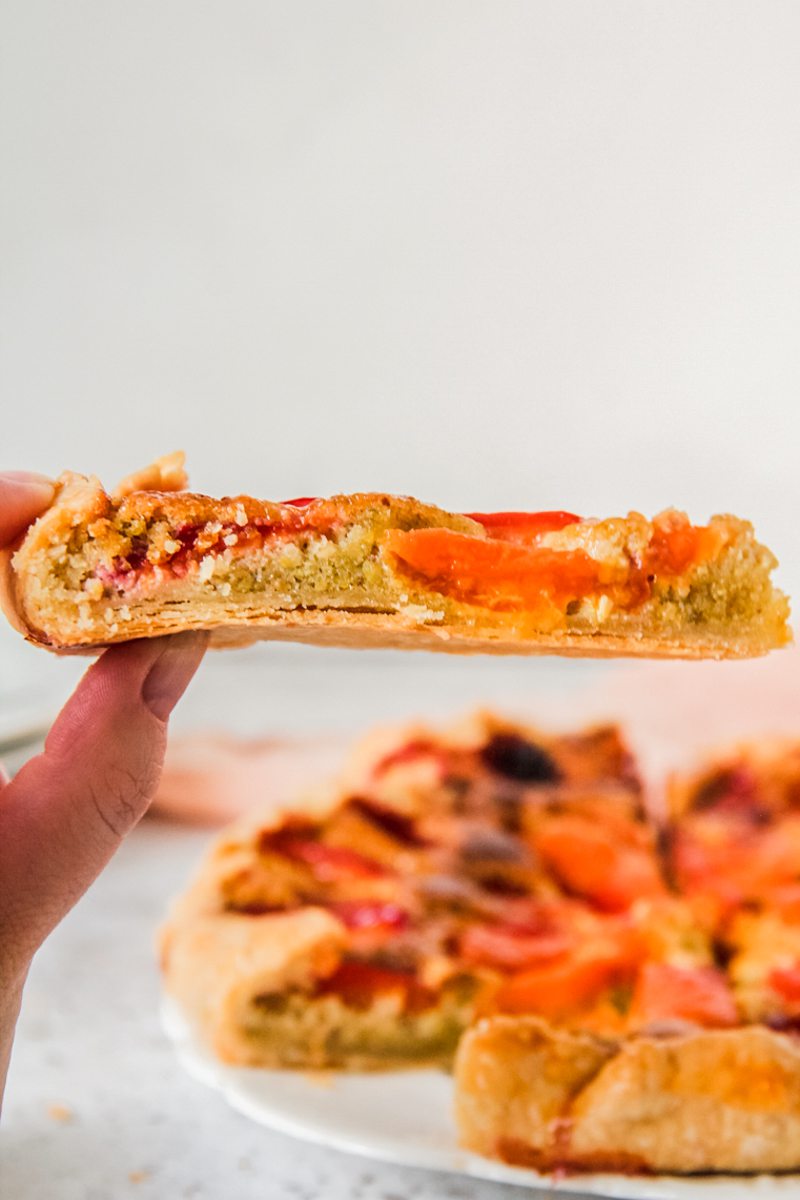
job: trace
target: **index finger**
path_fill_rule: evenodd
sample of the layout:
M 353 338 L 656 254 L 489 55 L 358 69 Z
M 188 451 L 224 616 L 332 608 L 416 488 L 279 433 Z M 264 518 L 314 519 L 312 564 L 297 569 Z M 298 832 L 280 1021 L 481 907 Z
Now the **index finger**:
M 11 543 L 24 532 L 28 525 L 52 503 L 55 492 L 54 484 L 44 476 L 32 473 L 11 471 L 0 473 L 0 548 Z

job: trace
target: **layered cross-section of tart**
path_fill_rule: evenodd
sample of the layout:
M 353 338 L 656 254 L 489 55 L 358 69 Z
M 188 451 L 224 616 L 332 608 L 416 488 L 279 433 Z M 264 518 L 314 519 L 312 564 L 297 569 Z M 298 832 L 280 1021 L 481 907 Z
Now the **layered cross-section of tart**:
M 217 500 L 187 491 L 181 456 L 170 456 L 108 495 L 97 479 L 65 474 L 52 507 L 35 523 L 4 567 L 4 600 L 12 618 L 31 639 L 55 649 L 85 648 L 188 629 L 209 629 L 216 644 L 236 644 L 264 637 L 360 646 L 394 646 L 464 652 L 730 657 L 760 654 L 788 641 L 786 598 L 772 585 L 773 554 L 757 542 L 748 522 L 726 515 L 699 526 L 674 509 L 649 520 L 637 513 L 610 519 L 585 519 L 568 512 L 465 514 L 447 512 L 407 497 L 361 494 L 273 503 L 242 496 Z
M 642 815 L 640 786 L 628 751 L 613 728 L 557 738 L 482 716 L 449 731 L 406 729 L 361 751 L 340 784 L 303 810 L 231 832 L 218 843 L 188 893 L 179 901 L 164 933 L 164 963 L 168 987 L 217 1053 L 229 1061 L 273 1066 L 375 1068 L 450 1062 L 461 1034 L 479 1010 L 562 1011 L 564 1020 L 592 1010 L 599 1021 L 612 1019 L 631 1000 L 638 963 L 664 958 L 664 934 L 656 934 L 652 913 L 672 908 L 655 859 L 655 840 Z M 572 868 L 569 857 L 588 851 L 596 860 L 595 868 Z

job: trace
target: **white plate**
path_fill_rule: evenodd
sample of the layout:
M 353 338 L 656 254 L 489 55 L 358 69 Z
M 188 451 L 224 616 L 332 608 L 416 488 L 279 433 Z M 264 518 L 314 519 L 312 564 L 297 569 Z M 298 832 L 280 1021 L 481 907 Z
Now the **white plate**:
M 198 1041 L 175 1003 L 166 999 L 162 1010 L 163 1024 L 185 1069 L 196 1079 L 220 1091 L 232 1107 L 265 1126 L 297 1138 L 393 1164 L 456 1173 L 544 1192 L 562 1191 L 629 1200 L 686 1200 L 700 1196 L 715 1200 L 769 1200 L 800 1196 L 798 1177 L 718 1178 L 627 1177 L 616 1175 L 572 1175 L 559 1180 L 529 1170 L 507 1166 L 467 1153 L 458 1147 L 452 1115 L 452 1085 L 449 1075 L 436 1070 L 413 1070 L 382 1074 L 319 1074 L 231 1067 L 217 1061 Z

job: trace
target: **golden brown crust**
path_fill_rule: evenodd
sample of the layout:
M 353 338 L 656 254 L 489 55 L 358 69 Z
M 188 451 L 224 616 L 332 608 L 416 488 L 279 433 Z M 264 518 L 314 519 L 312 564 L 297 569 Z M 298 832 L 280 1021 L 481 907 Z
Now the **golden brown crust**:
M 468 1149 L 490 1157 L 500 1157 L 500 1142 L 525 1146 L 532 1166 L 553 1166 L 554 1146 L 559 1126 L 574 1095 L 591 1080 L 615 1052 L 614 1044 L 590 1034 L 559 1030 L 540 1019 L 498 1016 L 481 1020 L 466 1033 L 457 1052 L 454 1071 L 456 1117 L 461 1141 Z
M 160 951 L 166 989 L 203 1042 L 221 1059 L 232 1064 L 276 1068 L 382 1070 L 427 1064 L 450 1065 L 458 1038 L 471 1017 L 474 987 L 459 980 L 445 981 L 434 1003 L 420 1013 L 405 1013 L 398 996 L 376 996 L 370 1005 L 353 1007 L 342 997 L 323 988 L 347 953 L 346 927 L 328 909 L 307 905 L 286 911 L 246 913 L 224 909 L 226 886 L 234 879 L 240 888 L 250 877 L 258 887 L 258 864 L 254 862 L 253 838 L 282 825 L 282 814 L 274 813 L 262 820 L 245 822 L 221 837 L 185 895 L 177 900 L 160 934 Z M 340 802 L 332 793 L 319 792 L 303 807 L 303 815 L 323 816 Z
M 346 648 L 382 648 L 435 651 L 456 654 L 480 654 L 533 656 L 546 655 L 601 658 L 632 657 L 675 659 L 722 659 L 745 658 L 768 652 L 774 645 L 744 637 L 730 637 L 723 645 L 715 638 L 664 638 L 640 634 L 619 635 L 564 632 L 540 633 L 526 639 L 512 630 L 498 628 L 472 633 L 465 629 L 422 626 L 392 615 L 306 612 L 299 618 L 282 618 L 273 625 L 259 628 L 229 628 L 212 632 L 210 643 L 213 648 L 244 646 L 260 640 L 282 640 Z
M 202 917 L 172 926 L 162 945 L 165 987 L 203 1043 L 226 1063 L 271 1068 L 382 1070 L 429 1065 L 448 1066 L 471 1009 L 471 994 L 461 995 L 445 983 L 436 1003 L 421 1013 L 405 1014 L 398 996 L 376 996 L 370 1005 L 354 1008 L 335 992 L 326 992 L 323 985 L 341 963 L 345 940 L 344 927 L 326 909 L 306 908 L 257 916 L 228 913 Z
M 462 655 L 476 654 L 528 656 L 558 655 L 563 657 L 680 659 L 685 660 L 750 658 L 775 648 L 771 642 L 759 642 L 747 637 L 729 637 L 723 645 L 716 638 L 672 638 L 668 640 L 643 634 L 622 636 L 564 632 L 540 633 L 534 638 L 524 638 L 504 628 L 487 629 L 476 634 L 454 628 L 435 627 L 417 624 L 399 615 L 329 610 L 280 614 L 257 610 L 245 619 L 232 608 L 228 614 L 215 606 L 213 621 L 231 620 L 210 630 L 209 645 L 212 649 L 244 648 L 260 641 L 290 642 L 347 649 L 388 649 L 429 651 Z M 157 636 L 190 630 L 209 630 L 209 618 L 198 605 L 192 610 L 174 607 L 164 612 L 155 604 L 152 613 L 128 624 L 123 635 L 84 645 L 59 647 L 25 623 L 13 586 L 5 592 L 12 597 L 1 606 L 14 627 L 32 643 L 59 654 L 93 656 L 118 641 Z
M 585 1034 L 559 1031 L 536 1018 L 499 1016 L 482 1021 L 464 1036 L 455 1062 L 457 1119 L 463 1144 L 476 1152 L 546 1169 L 561 1167 L 584 1170 L 617 1169 L 671 1173 L 784 1171 L 800 1168 L 800 1044 L 794 1038 L 757 1026 L 718 1031 L 707 1030 L 664 1038 L 633 1038 L 617 1046 Z
M 13 627 L 33 643 L 54 649 L 31 624 L 26 614 L 26 590 L 24 581 L 14 560 L 21 551 L 24 561 L 49 544 L 50 540 L 60 537 L 73 524 L 88 520 L 106 509 L 108 499 L 99 480 L 66 472 L 58 480 L 53 503 L 28 530 L 20 544 L 0 549 L 0 607 Z
M 291 912 L 267 914 L 261 917 L 231 913 L 217 913 L 173 922 L 161 943 L 167 989 L 203 1038 L 224 1061 L 280 1065 L 280 1044 L 256 1046 L 248 1035 L 249 1014 L 255 997 L 311 987 L 316 980 L 329 974 L 337 967 L 344 938 L 344 928 L 331 914 L 320 908 L 303 908 Z
M 126 477 L 119 483 L 113 493 L 113 498 L 118 500 L 133 493 L 146 491 L 167 492 L 180 492 L 188 487 L 188 478 L 185 468 L 185 454 L 180 450 L 157 459 L 153 464 Z
M 447 653 L 538 654 L 596 657 L 736 658 L 762 654 L 788 640 L 785 600 L 766 582 L 774 559 L 753 541 L 750 525 L 730 517 L 713 518 L 725 546 L 741 545 L 741 561 L 730 567 L 731 618 L 719 607 L 720 583 L 704 582 L 716 614 L 709 622 L 679 613 L 686 598 L 680 588 L 665 593 L 665 609 L 657 621 L 619 614 L 610 623 L 579 615 L 554 629 L 552 615 L 543 625 L 531 613 L 504 613 L 454 600 L 393 577 L 389 560 L 358 575 L 356 584 L 339 583 L 335 596 L 320 583 L 329 571 L 331 544 L 302 568 L 307 590 L 289 582 L 286 594 L 231 586 L 221 577 L 176 581 L 168 562 L 172 531 L 208 524 L 234 529 L 252 524 L 280 525 L 287 517 L 287 506 L 240 496 L 218 500 L 177 490 L 185 484 L 182 455 L 172 455 L 124 481 L 112 496 L 105 493 L 98 480 L 65 474 L 53 505 L 33 526 L 14 555 L 0 563 L 2 603 L 13 624 L 33 642 L 62 653 L 93 653 L 116 642 L 191 629 L 211 630 L 211 645 L 230 648 L 262 640 L 289 640 L 321 645 L 434 650 Z M 312 525 L 334 511 L 340 527 L 361 522 L 360 536 L 389 517 L 394 528 L 439 527 L 483 539 L 488 535 L 480 522 L 408 499 L 377 494 L 346 496 L 312 502 L 306 510 Z M 155 558 L 148 556 L 155 582 L 149 591 L 117 595 L 107 578 L 124 546 L 130 547 L 133 527 L 155 538 Z M 634 514 L 594 526 L 548 535 L 567 548 L 596 528 L 596 541 L 618 556 L 627 525 L 640 537 L 649 524 Z M 80 556 L 87 537 L 105 564 L 98 579 L 96 562 L 80 574 Z M 215 572 L 220 558 L 214 550 L 203 566 Z M 740 604 L 752 605 L 752 617 L 741 615 Z M 751 582 L 756 592 L 745 601 Z
M 13 547 L 0 548 L 0 609 L 13 628 L 30 642 L 41 644 L 34 635 L 32 629 L 22 615 L 21 606 L 18 596 L 18 578 L 12 567 Z
M 205 1042 L 224 1060 L 245 1064 L 257 1061 L 247 1031 L 247 1013 L 256 995 L 309 986 L 336 968 L 344 941 L 344 928 L 334 916 L 322 908 L 308 907 L 257 916 L 223 911 L 222 881 L 240 864 L 245 868 L 253 860 L 249 848 L 255 833 L 279 826 L 284 818 L 279 809 L 257 819 L 243 820 L 220 836 L 184 894 L 177 898 L 159 934 L 159 950 L 166 988 Z M 309 798 L 304 810 L 308 815 L 325 813 L 335 801 L 322 794 Z M 280 1065 L 280 1046 L 261 1046 L 260 1065 Z

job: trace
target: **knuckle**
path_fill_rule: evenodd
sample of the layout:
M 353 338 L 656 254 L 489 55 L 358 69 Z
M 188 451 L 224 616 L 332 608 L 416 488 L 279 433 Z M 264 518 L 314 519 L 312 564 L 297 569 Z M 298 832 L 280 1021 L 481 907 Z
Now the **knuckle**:
M 143 814 L 152 795 L 158 778 L 157 763 L 150 759 L 135 769 L 122 764 L 112 764 L 107 767 L 100 783 L 90 783 L 88 789 L 89 799 L 101 823 L 115 840 L 119 840 L 133 827 Z

